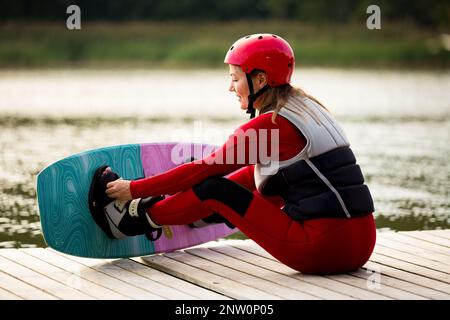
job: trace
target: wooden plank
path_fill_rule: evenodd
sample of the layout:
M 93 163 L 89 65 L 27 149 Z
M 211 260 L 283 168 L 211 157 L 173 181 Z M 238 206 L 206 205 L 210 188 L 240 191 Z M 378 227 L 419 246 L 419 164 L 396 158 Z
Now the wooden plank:
M 14 294 L 24 299 L 54 300 L 58 299 L 58 298 L 46 292 L 39 288 L 33 286 L 7 274 L 0 270 L 0 287 L 10 292 L 14 292 Z
M 431 252 L 419 247 L 395 241 L 386 238 L 378 237 L 376 247 L 384 247 L 393 249 L 402 252 L 413 254 L 424 258 L 429 260 L 438 262 L 443 263 L 450 266 L 450 256 L 435 252 Z
M 279 261 L 266 251 L 254 242 L 253 240 L 248 239 L 241 242 L 236 242 L 236 244 L 232 244 L 241 249 L 248 250 L 248 251 L 266 258 L 270 259 L 279 263 Z M 297 271 L 293 269 L 292 269 L 290 270 Z
M 369 276 L 365 277 L 358 277 L 352 274 L 339 274 L 337 275 L 327 275 L 326 277 L 333 279 L 337 281 L 341 281 L 359 288 L 369 290 L 375 292 L 380 295 L 395 299 L 403 299 L 420 300 L 424 300 L 424 297 L 419 296 L 399 289 L 397 288 L 385 285 L 382 286 L 372 282 Z M 364 271 L 360 269 L 358 269 L 359 274 L 362 274 Z M 380 273 L 380 281 L 382 276 Z M 371 275 L 374 274 L 370 271 Z M 366 269 L 365 273 L 367 273 Z
M 186 264 L 162 255 L 155 255 L 142 258 L 133 258 L 133 260 L 146 264 L 154 268 L 184 280 L 214 291 L 229 297 L 236 299 L 262 300 L 275 299 L 282 299 L 279 297 L 274 295 L 242 284 L 195 267 Z
M 365 298 L 364 299 L 378 298 L 378 294 L 374 296 L 371 292 L 369 292 L 344 283 L 316 275 L 302 274 L 274 260 L 254 254 L 239 248 L 239 243 L 235 242 L 233 247 L 217 246 L 209 248 L 215 251 L 235 257 L 238 259 L 252 263 L 268 269 L 288 276 L 298 280 L 303 283 L 307 283 L 339 293 L 355 299 Z
M 276 283 L 239 271 L 233 269 L 213 262 L 213 261 L 198 257 L 185 252 L 179 252 L 166 253 L 164 256 L 192 266 L 226 278 L 242 284 L 277 296 L 284 299 L 302 299 L 315 300 L 320 298 L 276 284 Z
M 3 257 L 0 257 L 0 269 L 12 276 L 37 288 L 41 288 L 47 292 L 50 293 L 56 297 L 63 299 L 93 299 L 90 296 L 73 289 L 43 275 L 31 270 Z
M 0 300 L 23 300 L 23 299 L 16 295 L 11 292 L 8 291 L 1 288 L 0 289 Z
M 441 229 L 437 230 L 425 230 L 421 232 L 423 232 L 430 233 L 436 236 L 438 236 L 446 239 L 450 239 L 450 229 L 446 229 L 444 230 Z
M 245 273 L 249 275 L 255 276 L 285 287 L 324 299 L 352 299 L 351 297 L 304 282 L 276 272 L 269 269 L 265 269 L 255 264 L 249 263 L 228 255 L 225 255 L 215 251 L 205 248 L 197 248 L 184 251 L 202 258 L 210 260 L 216 263 Z
M 368 261 L 363 267 L 363 269 L 370 270 L 377 268 L 383 276 L 386 276 L 400 280 L 411 283 L 423 288 L 423 291 L 426 296 L 432 299 L 450 299 L 450 294 L 439 290 L 448 290 L 448 287 L 442 287 L 443 283 L 438 281 L 434 280 L 412 273 L 402 270 L 398 269 L 372 261 Z
M 402 299 L 410 299 L 414 300 L 429 299 L 442 299 L 445 294 L 425 287 L 420 286 L 410 282 L 391 277 L 387 275 L 380 272 L 379 276 L 380 278 L 380 286 L 379 291 L 382 291 L 384 294 L 384 290 L 388 285 L 388 287 L 397 288 L 403 291 L 402 295 L 395 298 Z M 374 275 L 373 271 L 379 269 L 373 265 L 367 266 L 366 264 L 365 270 L 361 268 L 357 270 L 350 273 L 351 275 L 365 279 L 368 281 L 372 281 L 371 277 Z M 404 292 L 413 294 L 411 295 L 403 295 Z
M 419 231 L 410 231 L 406 232 L 398 232 L 409 237 L 413 237 L 422 240 L 430 242 L 440 246 L 445 247 L 450 251 L 450 240 L 440 237 L 436 236 L 433 234 L 425 232 Z
M 396 270 L 401 271 L 401 273 L 397 273 L 390 272 L 389 276 L 390 275 L 406 281 L 412 282 L 432 289 L 446 293 L 450 293 L 450 288 L 448 284 L 425 276 L 421 274 L 415 270 L 414 266 L 412 267 L 406 263 L 387 257 L 381 256 L 375 254 L 370 258 L 369 262 L 378 264 L 382 266 L 382 273 L 384 274 L 388 271 Z M 399 265 L 399 263 L 404 265 Z M 404 267 L 406 264 L 406 268 Z
M 420 266 L 442 272 L 443 273 L 450 274 L 450 265 L 447 265 L 440 262 L 433 261 L 420 257 L 420 256 L 407 253 L 381 246 L 375 246 L 374 252 L 379 254 L 393 258 L 411 263 Z
M 212 291 L 192 284 L 157 270 L 151 268 L 147 266 L 137 262 L 130 259 L 124 259 L 112 261 L 112 263 L 120 267 L 150 279 L 156 281 L 181 292 L 189 294 L 191 297 L 199 299 L 216 300 L 229 300 L 230 298 Z
M 363 279 L 346 274 L 339 274 L 335 275 L 324 275 L 324 277 L 345 283 L 361 289 L 366 289 L 369 291 L 373 292 L 377 297 L 373 299 L 385 300 L 389 300 L 391 299 L 388 295 L 383 292 L 375 292 L 374 293 L 375 289 L 369 287 L 367 281 L 363 280 Z
M 449 288 L 448 284 L 435 280 L 413 273 L 393 268 L 388 265 L 384 264 L 377 264 L 382 267 L 382 274 L 388 273 L 387 275 L 407 281 L 423 286 L 445 293 L 449 293 Z M 235 242 L 234 246 L 237 245 L 243 249 L 268 258 L 275 261 L 277 260 L 260 247 L 256 245 L 252 245 L 253 241 L 251 240 L 245 240 L 240 242 Z M 375 261 L 371 259 L 370 262 L 374 263 Z
M 450 288 L 449 284 L 450 282 L 450 275 L 442 272 L 437 271 L 420 266 L 404 261 L 394 258 L 379 254 L 374 252 L 370 257 L 370 261 L 378 262 L 382 264 L 387 265 L 403 270 L 423 276 L 432 279 L 440 281 L 446 287 Z
M 118 265 L 114 263 L 116 260 L 109 260 L 99 263 L 97 259 L 92 259 L 73 257 L 70 258 L 94 269 L 100 272 L 102 272 L 127 283 L 135 287 L 147 291 L 146 295 L 151 299 L 187 299 L 191 300 L 196 298 L 191 295 L 181 292 L 145 277 L 124 268 L 119 267 Z
M 384 238 L 403 243 L 427 250 L 431 252 L 435 252 L 443 254 L 450 256 L 449 250 L 447 248 L 437 245 L 433 243 L 418 239 L 413 237 L 409 237 L 401 233 L 397 232 L 383 232 L 376 234 L 379 239 L 380 237 Z
M 13 261 L 17 261 L 22 265 L 36 272 L 46 276 L 67 286 L 84 293 L 96 299 L 109 299 L 113 298 L 120 299 L 123 297 L 114 292 L 97 285 L 85 279 L 81 278 L 75 270 L 69 271 L 62 269 L 41 260 L 31 255 L 26 254 L 27 251 L 31 251 L 35 249 L 21 249 L 20 251 L 15 249 L 8 250 L 0 250 L 0 255 L 1 255 Z
M 167 288 L 155 282 L 114 265 L 112 262 L 115 259 L 98 259 L 84 258 L 67 255 L 64 254 L 51 249 L 46 249 L 52 251 L 71 260 L 78 262 L 83 265 L 91 268 L 113 278 L 118 281 L 122 282 L 122 286 L 127 286 L 138 294 L 135 298 L 139 297 L 139 299 L 149 299 L 156 300 L 167 299 L 170 297 L 165 297 L 154 291 L 162 290 L 166 293 Z M 157 290 L 153 289 L 157 286 Z
M 211 294 L 218 299 L 228 298 L 243 299 L 355 299 L 450 299 L 450 263 L 449 230 L 440 230 L 439 234 L 434 231 L 400 232 L 379 233 L 376 247 L 369 262 L 361 269 L 345 274 L 318 276 L 302 274 L 282 264 L 251 240 L 233 240 L 201 245 L 197 248 L 148 257 L 120 260 L 103 260 L 79 258 L 65 255 L 50 249 L 0 249 L 0 299 L 39 299 L 43 296 L 48 299 L 75 299 L 106 298 L 110 293 L 117 298 L 156 299 L 210 299 Z M 73 275 L 74 266 L 81 272 L 75 274 L 84 285 L 72 285 L 66 280 Z M 376 288 L 370 282 L 373 278 L 372 268 L 379 271 L 380 286 Z M 148 268 L 149 264 L 156 269 Z
M 344 283 L 316 275 L 303 274 L 296 271 L 275 260 L 260 256 L 240 248 L 238 247 L 242 241 L 233 241 L 233 246 L 220 244 L 212 244 L 209 249 L 252 264 L 295 279 L 299 281 L 299 287 L 305 287 L 305 284 L 309 284 L 315 287 L 326 289 L 327 291 L 331 291 L 348 298 L 339 298 L 342 299 L 359 299 L 363 298 L 368 299 L 374 298 L 375 299 L 380 298 L 379 295 L 373 295 L 372 292 L 366 291 Z M 324 298 L 328 297 L 324 292 Z
M 172 279 L 166 279 L 166 283 L 154 280 L 152 277 L 142 275 L 145 272 L 141 269 L 151 269 L 132 260 L 126 259 L 120 259 L 118 260 L 111 261 L 112 265 L 119 267 L 119 268 L 136 275 L 138 277 L 132 277 L 131 283 L 136 285 L 137 280 L 142 284 L 136 286 L 146 289 L 150 289 L 154 293 L 158 294 L 158 295 L 167 299 L 180 300 L 196 300 L 199 299 L 192 295 L 187 292 L 177 290 L 170 286 L 165 285 L 171 281 L 174 278 L 167 275 L 166 276 Z M 121 274 L 117 273 L 117 278 L 122 278 Z
M 215 245 L 210 248 L 212 250 L 235 257 L 244 261 L 251 262 L 261 266 L 301 281 L 307 283 L 334 291 L 352 298 L 359 299 L 386 299 L 386 297 L 365 289 L 361 289 L 352 285 L 317 275 L 303 274 L 296 271 L 280 263 L 263 250 L 262 248 L 254 249 L 254 251 L 259 251 L 261 249 L 270 258 L 261 256 L 254 253 L 250 256 L 246 253 L 251 253 L 245 249 L 251 248 L 255 248 L 256 244 L 252 246 L 250 241 L 232 240 L 233 247 L 220 245 Z
M 57 254 L 53 251 L 49 249 L 39 248 L 34 248 L 22 251 L 27 254 L 68 272 L 74 273 L 83 280 L 88 281 L 97 285 L 105 290 L 106 299 L 116 299 L 127 300 L 133 298 L 125 294 L 127 290 L 122 290 L 118 283 L 110 283 L 110 279 L 103 274 L 97 271 L 71 260 Z
M 81 277 L 111 290 L 124 297 L 123 299 L 142 299 L 140 295 L 140 290 L 135 290 L 135 288 L 122 281 L 103 273 L 67 258 L 66 256 L 57 254 L 54 250 L 40 248 L 31 250 L 26 252 L 44 260 L 50 263 L 65 270 L 76 270 Z
M 67 269 L 71 269 L 75 266 L 83 271 L 79 272 L 81 277 L 85 277 L 90 280 L 111 290 L 115 290 L 126 299 L 132 298 L 135 299 L 140 299 L 133 288 L 118 281 L 114 278 L 110 276 L 83 265 L 77 262 L 55 253 L 50 250 L 41 249 L 43 253 L 39 254 L 39 257 L 43 257 L 60 267 Z M 155 272 L 150 274 L 153 276 L 155 274 L 163 280 L 175 286 L 178 284 L 178 279 L 169 276 L 155 270 Z M 190 288 L 191 292 L 203 298 L 194 285 L 194 288 Z M 126 260 L 114 260 L 113 263 L 121 264 L 121 261 L 129 261 L 128 259 Z M 140 272 L 140 270 L 135 267 L 134 269 L 136 272 Z M 151 271 L 149 267 L 143 267 L 145 268 Z M 211 298 L 216 298 L 213 294 Z M 140 274 L 144 276 L 146 274 Z

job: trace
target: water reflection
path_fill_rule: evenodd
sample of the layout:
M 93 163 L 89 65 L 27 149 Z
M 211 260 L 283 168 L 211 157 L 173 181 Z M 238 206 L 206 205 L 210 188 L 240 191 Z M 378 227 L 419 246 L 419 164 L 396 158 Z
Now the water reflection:
M 426 215 L 420 214 L 410 214 L 401 216 L 391 215 L 378 215 L 376 220 L 377 228 L 382 229 L 387 229 L 400 231 L 421 230 L 449 229 L 450 224 L 450 220 L 448 214 L 445 216 Z

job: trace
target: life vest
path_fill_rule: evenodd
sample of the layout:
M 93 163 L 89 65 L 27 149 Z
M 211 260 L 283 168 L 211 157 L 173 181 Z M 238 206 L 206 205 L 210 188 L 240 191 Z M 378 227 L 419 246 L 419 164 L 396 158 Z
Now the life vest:
M 283 210 L 293 218 L 299 220 L 328 217 L 351 217 L 374 212 L 373 201 L 369 189 L 364 183 L 363 175 L 360 168 L 350 147 L 350 143 L 341 127 L 327 110 L 311 99 L 299 96 L 290 98 L 279 113 L 297 127 L 306 139 L 306 145 L 296 156 L 284 161 L 272 161 L 256 164 L 254 172 L 255 183 L 259 192 L 264 195 L 279 195 L 284 199 L 285 203 Z

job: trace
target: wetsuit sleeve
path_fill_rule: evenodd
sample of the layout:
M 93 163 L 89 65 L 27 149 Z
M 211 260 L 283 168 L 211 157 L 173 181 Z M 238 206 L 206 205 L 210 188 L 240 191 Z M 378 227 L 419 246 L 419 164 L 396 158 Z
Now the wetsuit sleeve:
M 254 165 L 250 165 L 236 171 L 227 176 L 227 178 L 231 180 L 252 191 L 256 190 L 256 187 L 254 177 Z
M 241 168 L 259 163 L 261 159 L 260 155 L 272 157 L 270 154 L 272 137 L 272 130 L 277 130 L 279 147 L 278 150 L 280 160 L 287 159 L 298 153 L 304 147 L 304 139 L 297 129 L 287 120 L 280 116 L 275 125 L 271 121 L 271 114 L 265 114 L 255 118 L 239 127 L 219 149 L 202 159 L 187 163 L 179 166 L 160 174 L 131 182 L 130 188 L 133 198 L 137 198 L 165 194 L 174 194 L 180 191 L 185 190 L 195 185 L 208 177 L 217 176 L 223 176 L 231 173 Z M 247 181 L 248 185 L 254 186 Z M 264 147 L 266 150 L 259 150 Z
M 216 153 L 221 153 L 225 146 L 222 146 L 219 150 L 213 153 L 204 159 L 198 160 L 184 164 L 157 175 L 145 178 L 140 180 L 132 181 L 130 185 L 130 190 L 133 198 L 138 198 L 163 194 L 174 194 L 180 191 L 185 190 L 200 182 L 208 177 L 215 176 L 223 176 L 232 172 L 245 165 L 229 164 L 223 163 L 221 164 L 208 162 L 212 159 Z

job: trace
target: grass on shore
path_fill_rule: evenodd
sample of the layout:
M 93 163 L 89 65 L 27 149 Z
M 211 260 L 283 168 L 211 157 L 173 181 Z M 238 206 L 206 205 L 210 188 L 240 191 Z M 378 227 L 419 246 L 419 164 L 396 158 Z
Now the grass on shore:
M 268 32 L 278 34 L 287 39 L 293 46 L 299 66 L 358 67 L 449 68 L 450 64 L 450 35 L 419 29 L 411 25 L 395 25 L 383 24 L 381 30 L 367 30 L 365 23 L 346 25 L 314 25 L 295 22 L 271 21 L 196 23 L 133 22 L 121 23 L 84 23 L 81 30 L 68 30 L 63 23 L 12 23 L 0 24 L 0 68 L 81 67 L 151 67 L 174 68 L 205 67 L 222 67 L 223 58 L 230 45 L 237 39 L 248 34 L 260 32 Z

